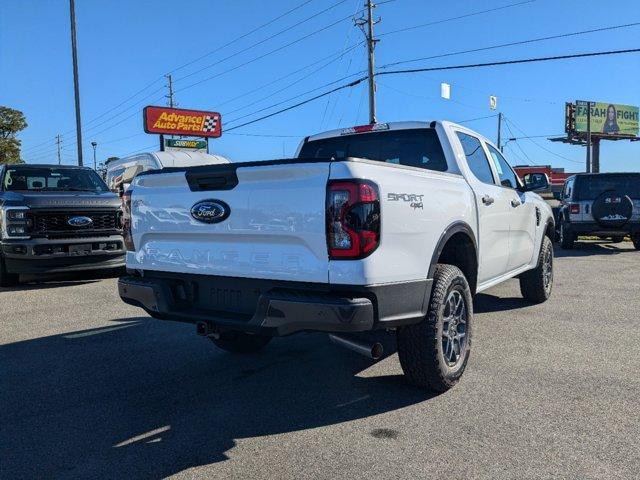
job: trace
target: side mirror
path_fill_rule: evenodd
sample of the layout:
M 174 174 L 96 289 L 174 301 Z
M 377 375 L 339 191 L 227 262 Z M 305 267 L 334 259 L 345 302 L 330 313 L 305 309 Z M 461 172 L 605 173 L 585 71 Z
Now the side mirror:
M 548 190 L 550 186 L 549 178 L 546 174 L 542 173 L 530 173 L 525 175 L 523 179 L 524 183 L 524 191 L 537 191 Z
M 553 194 L 553 198 L 556 200 L 561 201 L 563 198 L 563 192 L 561 191 L 554 191 Z

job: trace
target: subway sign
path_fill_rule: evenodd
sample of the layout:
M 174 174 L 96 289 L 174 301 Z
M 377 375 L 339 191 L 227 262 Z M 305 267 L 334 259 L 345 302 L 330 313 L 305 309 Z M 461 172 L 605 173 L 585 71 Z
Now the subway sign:
M 220 113 L 215 112 L 172 108 L 168 107 L 150 106 L 146 106 L 143 111 L 144 131 L 147 133 L 156 134 L 179 135 L 216 138 L 221 136 L 222 132 L 221 117 Z
M 202 140 L 194 140 L 172 139 L 165 139 L 165 146 L 171 148 L 194 149 L 207 149 L 207 142 Z

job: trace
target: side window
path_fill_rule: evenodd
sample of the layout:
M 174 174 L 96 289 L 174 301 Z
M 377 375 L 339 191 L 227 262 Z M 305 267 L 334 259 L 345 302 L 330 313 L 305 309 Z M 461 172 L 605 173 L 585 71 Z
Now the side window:
M 570 180 L 566 183 L 565 188 L 564 197 L 565 199 L 569 199 L 571 197 L 573 189 L 573 186 L 574 180 Z
M 455 132 L 461 144 L 469 167 L 476 178 L 483 183 L 491 184 L 495 183 L 489 162 L 479 139 L 470 135 L 460 132 Z
M 501 153 L 491 145 L 487 144 L 491 156 L 502 186 L 515 189 L 519 186 L 518 180 L 516 175 Z

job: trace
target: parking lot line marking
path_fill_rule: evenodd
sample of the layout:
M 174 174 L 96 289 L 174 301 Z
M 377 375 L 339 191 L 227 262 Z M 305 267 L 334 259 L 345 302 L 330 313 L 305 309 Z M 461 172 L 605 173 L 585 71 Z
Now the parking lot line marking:
M 367 395 L 362 396 L 344 403 L 343 403 L 336 405 L 336 408 L 339 408 L 351 405 L 358 402 L 366 399 L 370 397 L 371 396 L 367 394 Z
M 64 335 L 62 337 L 72 339 L 78 338 L 105 333 L 112 331 L 121 329 L 141 324 L 138 322 L 133 322 L 127 324 L 110 327 L 105 327 L 83 332 Z
M 131 444 L 159 434 L 170 430 L 171 426 L 167 425 L 133 437 L 129 439 L 114 445 L 114 448 L 117 448 L 129 445 Z M 161 440 L 158 437 L 157 441 Z

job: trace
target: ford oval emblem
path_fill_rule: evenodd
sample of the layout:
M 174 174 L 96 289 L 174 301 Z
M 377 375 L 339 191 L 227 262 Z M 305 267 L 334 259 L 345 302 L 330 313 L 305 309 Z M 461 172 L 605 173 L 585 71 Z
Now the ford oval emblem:
M 230 215 L 230 207 L 224 202 L 220 200 L 204 200 L 195 204 L 191 209 L 191 216 L 196 220 L 201 222 L 210 224 L 222 222 Z
M 67 221 L 67 222 L 70 226 L 77 227 L 87 227 L 93 224 L 93 220 L 89 217 L 83 216 L 73 216 L 75 217 L 70 217 Z

